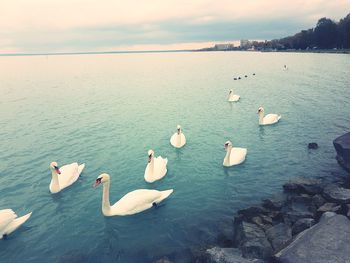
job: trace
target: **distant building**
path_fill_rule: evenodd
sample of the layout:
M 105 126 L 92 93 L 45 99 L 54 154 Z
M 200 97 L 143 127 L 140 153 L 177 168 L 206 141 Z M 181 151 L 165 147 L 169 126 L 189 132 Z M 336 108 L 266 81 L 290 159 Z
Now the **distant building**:
M 247 49 L 251 48 L 252 44 L 249 40 L 240 40 L 240 47 L 246 49 Z
M 214 49 L 219 51 L 230 50 L 234 48 L 234 45 L 229 43 L 227 44 L 216 44 L 214 47 Z

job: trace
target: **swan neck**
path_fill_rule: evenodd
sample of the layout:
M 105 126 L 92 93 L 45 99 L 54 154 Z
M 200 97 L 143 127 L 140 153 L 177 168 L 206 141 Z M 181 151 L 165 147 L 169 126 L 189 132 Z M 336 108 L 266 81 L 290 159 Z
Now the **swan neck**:
M 154 161 L 155 163 L 153 155 L 150 164 L 149 162 L 150 168 L 149 166 L 150 170 L 150 173 L 153 174 L 154 170 Z
M 259 112 L 259 124 L 263 124 L 264 114 L 263 112 Z
M 225 163 L 228 164 L 229 164 L 230 160 L 230 158 L 232 146 L 228 146 L 226 152 L 227 150 L 225 158 Z
M 110 182 L 108 181 L 103 184 L 103 189 L 102 206 L 102 210 L 104 214 L 108 213 L 109 209 L 110 211 L 110 207 L 109 194 Z
M 58 177 L 58 174 L 54 171 L 52 171 L 52 191 L 54 192 L 58 192 L 60 189 Z

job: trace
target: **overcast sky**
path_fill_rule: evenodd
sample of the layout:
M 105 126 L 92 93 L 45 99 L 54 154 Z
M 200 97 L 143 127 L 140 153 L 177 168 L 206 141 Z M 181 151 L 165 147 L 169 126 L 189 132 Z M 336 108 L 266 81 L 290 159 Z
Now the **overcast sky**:
M 213 43 L 223 43 L 241 39 L 270 39 L 282 37 L 296 33 L 303 29 L 314 27 L 318 19 L 325 16 L 337 20 L 347 15 L 350 11 L 350 0 L 215 0 L 129 0 L 125 1 L 115 0 L 0 0 L 0 53 L 19 53 L 95 51 L 172 49 L 204 47 Z

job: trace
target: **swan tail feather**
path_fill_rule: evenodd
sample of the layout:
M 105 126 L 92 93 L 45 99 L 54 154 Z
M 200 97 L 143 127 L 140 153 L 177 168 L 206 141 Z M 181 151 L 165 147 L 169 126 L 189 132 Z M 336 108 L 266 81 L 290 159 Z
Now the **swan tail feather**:
M 8 235 L 9 234 L 10 234 L 18 228 L 27 221 L 30 217 L 32 213 L 32 212 L 29 213 L 21 217 L 17 218 L 10 223 L 5 230 L 4 233 Z
M 168 189 L 170 190 L 161 191 L 161 195 L 156 201 L 155 199 L 155 203 L 159 204 L 157 203 L 159 203 L 168 197 L 173 193 L 173 189 Z
M 78 166 L 78 174 L 80 175 L 85 167 L 85 163 L 84 163 Z

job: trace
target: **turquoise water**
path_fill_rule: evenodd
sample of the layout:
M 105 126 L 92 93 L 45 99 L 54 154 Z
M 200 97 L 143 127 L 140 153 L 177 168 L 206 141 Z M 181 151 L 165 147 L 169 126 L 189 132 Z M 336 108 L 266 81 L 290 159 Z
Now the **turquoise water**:
M 11 208 L 21 215 L 33 210 L 31 219 L 6 240 L 0 240 L 0 262 L 68 262 L 80 260 L 90 262 L 151 262 L 166 255 L 177 263 L 189 260 L 191 249 L 216 244 L 219 233 L 230 228 L 234 212 L 280 190 L 283 183 L 296 176 L 315 176 L 344 173 L 335 161 L 332 140 L 350 129 L 350 55 L 236 52 L 214 52 L 210 53 L 182 53 L 52 56 L 0 57 L 0 194 L 0 209 Z M 101 212 L 102 188 L 93 189 L 91 184 L 102 171 L 111 174 L 111 202 L 113 203 L 129 191 L 140 188 L 163 190 L 173 188 L 174 192 L 163 206 L 133 216 L 105 218 Z M 49 167 L 50 161 L 57 161 L 59 165 L 77 161 L 87 163 L 82 176 L 73 186 L 56 195 L 51 195 L 48 188 L 51 178 Z M 153 184 L 146 184 L 143 177 L 147 161 L 147 151 L 152 148 L 157 154 L 168 158 L 168 174 L 164 179 Z M 241 166 L 223 169 L 224 144 L 229 138 L 235 146 L 248 148 L 247 160 Z M 273 126 L 259 127 L 256 111 L 261 104 L 267 112 L 282 114 L 281 122 Z M 170 147 L 169 137 L 175 132 L 177 124 L 181 124 L 188 144 L 180 150 Z M 225 101 L 230 88 L 242 97 L 240 102 L 232 105 Z M 307 151 L 307 143 L 316 141 L 320 147 L 315 151 Z M 288 65 L 289 70 L 283 71 L 283 64 Z M 233 81 L 239 75 L 243 80 Z

